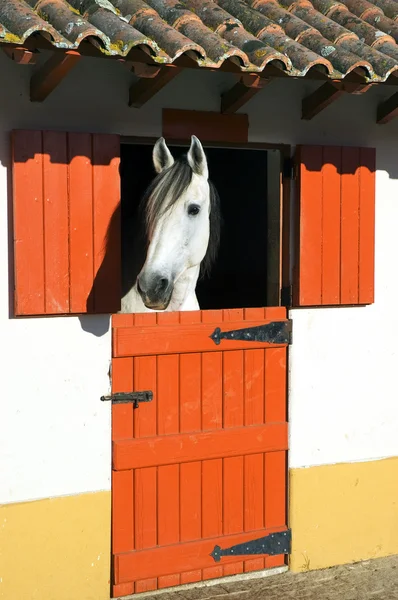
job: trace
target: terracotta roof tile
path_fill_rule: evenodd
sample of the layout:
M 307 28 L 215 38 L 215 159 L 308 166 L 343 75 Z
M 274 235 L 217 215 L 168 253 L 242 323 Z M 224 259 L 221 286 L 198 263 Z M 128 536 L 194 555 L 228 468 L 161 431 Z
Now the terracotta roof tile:
M 77 49 L 85 39 L 98 47 L 104 54 L 126 57 L 134 47 L 145 48 L 159 64 L 171 63 L 184 53 L 195 59 L 200 66 L 218 68 L 227 60 L 237 63 L 242 71 L 260 72 L 269 64 L 291 76 L 303 76 L 312 68 L 321 69 L 332 78 L 338 79 L 359 68 L 369 81 L 384 81 L 392 74 L 398 74 L 398 1 L 392 0 L 146 0 L 0 0 L 0 43 L 23 44 L 32 35 L 41 35 L 60 49 Z

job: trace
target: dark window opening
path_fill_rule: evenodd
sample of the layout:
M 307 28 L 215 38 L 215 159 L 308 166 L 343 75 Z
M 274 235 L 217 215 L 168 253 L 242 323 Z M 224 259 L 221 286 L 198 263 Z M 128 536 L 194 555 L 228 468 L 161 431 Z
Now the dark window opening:
M 269 160 L 270 152 L 264 150 L 212 148 L 205 148 L 211 179 L 217 189 L 220 199 L 222 222 L 220 247 L 217 259 L 209 275 L 199 279 L 196 290 L 200 308 L 205 309 L 260 307 L 275 304 L 274 298 L 279 296 L 279 290 L 270 291 L 270 279 L 274 280 L 279 267 L 270 261 L 271 254 L 279 261 L 279 248 L 271 248 L 270 243 L 279 245 L 279 222 L 275 215 L 279 215 L 279 167 L 270 171 L 270 164 L 276 165 L 275 156 L 280 154 L 273 151 L 273 160 Z M 155 175 L 152 160 L 152 145 L 132 144 L 123 144 L 121 148 L 121 206 L 122 228 L 122 253 L 135 252 L 138 268 L 142 267 L 146 255 L 142 239 L 134 246 L 132 238 L 132 224 L 137 221 L 139 203 L 147 187 Z M 176 157 L 188 149 L 169 144 L 172 154 Z M 138 246 L 143 249 L 143 253 L 138 257 Z M 271 202 L 276 206 L 270 207 Z

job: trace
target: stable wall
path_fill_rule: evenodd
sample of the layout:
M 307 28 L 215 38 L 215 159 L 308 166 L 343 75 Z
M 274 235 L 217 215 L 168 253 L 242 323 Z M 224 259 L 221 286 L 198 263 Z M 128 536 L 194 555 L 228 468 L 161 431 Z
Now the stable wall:
M 9 319 L 8 241 L 9 131 L 14 128 L 65 129 L 154 136 L 161 135 L 161 107 L 219 110 L 219 94 L 234 82 L 232 75 L 192 71 L 181 74 L 141 110 L 127 108 L 127 89 L 132 76 L 122 65 L 96 59 L 82 60 L 44 104 L 31 104 L 28 99 L 31 67 L 15 65 L 0 53 L 0 66 L 7 91 L 0 100 L 0 337 L 3 343 L 0 436 L 0 500 L 2 504 L 0 522 L 0 597 L 21 600 L 106 599 L 109 595 L 110 503 L 110 404 L 100 402 L 100 396 L 109 391 L 110 337 L 108 316 Z M 303 309 L 290 311 L 294 322 L 294 341 L 290 355 L 290 516 L 293 533 L 292 569 L 315 568 L 398 552 L 398 514 L 395 485 L 398 464 L 398 419 L 396 382 L 398 324 L 394 318 L 398 286 L 395 266 L 398 247 L 396 228 L 398 221 L 398 119 L 387 126 L 375 126 L 375 112 L 378 101 L 387 94 L 383 89 L 372 89 L 361 97 L 345 97 L 309 123 L 300 120 L 301 99 L 318 84 L 276 80 L 243 108 L 250 118 L 250 142 L 368 145 L 377 147 L 376 250 L 376 304 L 365 308 Z

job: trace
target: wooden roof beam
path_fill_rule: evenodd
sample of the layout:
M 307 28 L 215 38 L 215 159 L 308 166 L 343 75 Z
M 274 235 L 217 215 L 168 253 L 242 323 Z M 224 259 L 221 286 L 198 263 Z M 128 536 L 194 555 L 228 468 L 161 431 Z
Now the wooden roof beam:
M 311 120 L 322 111 L 346 93 L 357 94 L 361 94 L 367 91 L 373 84 L 365 84 L 362 82 L 353 83 L 355 82 L 334 81 L 325 83 L 312 93 L 303 99 L 302 104 L 302 120 Z
M 387 99 L 380 104 L 377 109 L 377 124 L 385 124 L 389 122 L 398 116 L 398 93 L 395 93 Z
M 14 62 L 18 64 L 27 64 L 31 65 L 35 64 L 38 55 L 38 51 L 33 49 L 26 48 L 21 46 L 16 46 L 8 47 L 3 44 L 2 49 L 5 55 Z
M 80 59 L 81 55 L 77 52 L 73 51 L 69 51 L 62 53 L 54 53 L 32 76 L 30 83 L 30 100 L 33 102 L 43 102 L 48 96 L 61 82 Z
M 140 76 L 139 80 L 131 85 L 129 92 L 129 107 L 140 108 L 162 89 L 183 70 L 182 68 L 171 65 L 165 67 L 161 67 L 149 65 L 144 65 L 137 63 L 133 63 L 132 69 L 136 74 Z
M 221 96 L 221 112 L 224 114 L 233 114 L 253 97 L 272 80 L 255 74 L 245 74 L 240 77 L 238 82 Z

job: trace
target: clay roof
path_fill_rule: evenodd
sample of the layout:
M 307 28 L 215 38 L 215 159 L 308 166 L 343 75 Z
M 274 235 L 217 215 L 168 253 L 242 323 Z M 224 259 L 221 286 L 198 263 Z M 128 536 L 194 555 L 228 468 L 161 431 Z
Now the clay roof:
M 138 47 L 151 54 L 154 61 L 160 64 L 172 63 L 186 53 L 202 67 L 220 68 L 226 61 L 234 61 L 244 72 L 260 72 L 271 65 L 291 76 L 304 76 L 312 68 L 322 69 L 332 79 L 341 79 L 358 68 L 370 81 L 384 81 L 398 69 L 398 1 L 394 0 L 170 0 L 83 0 L 0 0 L 0 43 L 23 44 L 32 36 L 43 36 L 55 47 L 67 50 L 76 50 L 83 44 L 91 43 L 107 55 L 126 57 L 132 49 Z

